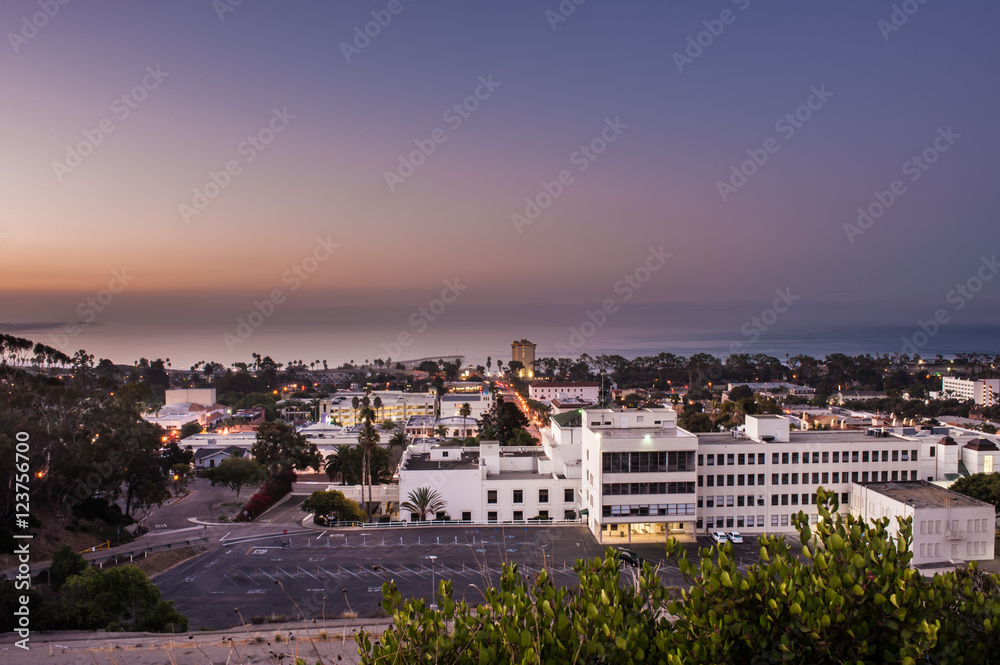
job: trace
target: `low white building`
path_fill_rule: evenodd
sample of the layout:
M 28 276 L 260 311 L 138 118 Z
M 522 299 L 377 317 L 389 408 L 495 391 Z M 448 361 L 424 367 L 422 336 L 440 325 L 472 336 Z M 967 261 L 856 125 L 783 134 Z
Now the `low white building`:
M 461 416 L 462 406 L 468 404 L 470 410 L 469 417 L 475 419 L 481 419 L 494 405 L 493 394 L 488 393 L 446 393 L 440 398 L 439 415 L 443 417 L 450 417 Z
M 992 561 L 994 557 L 995 509 L 992 505 L 940 487 L 925 481 L 912 482 L 861 483 L 854 486 L 851 497 L 851 513 L 867 521 L 889 517 L 888 532 L 895 537 L 899 530 L 896 517 L 912 517 L 912 565 L 918 567 L 944 563 L 961 564 L 970 561 Z
M 379 420 L 405 421 L 412 415 L 437 415 L 437 396 L 433 393 L 411 393 L 400 391 L 385 391 L 370 392 L 369 397 L 373 409 L 375 397 L 379 397 L 383 406 L 376 412 Z M 320 401 L 319 408 L 320 420 L 325 423 L 337 422 L 342 425 L 349 426 L 357 424 L 360 418 L 360 407 L 356 410 L 353 405 L 353 398 L 357 397 L 359 401 L 364 397 L 364 392 L 339 392 Z
M 599 384 L 587 382 L 558 382 L 554 381 L 544 382 L 529 383 L 529 398 L 536 401 L 547 402 L 556 399 L 576 398 L 595 403 L 599 397 Z

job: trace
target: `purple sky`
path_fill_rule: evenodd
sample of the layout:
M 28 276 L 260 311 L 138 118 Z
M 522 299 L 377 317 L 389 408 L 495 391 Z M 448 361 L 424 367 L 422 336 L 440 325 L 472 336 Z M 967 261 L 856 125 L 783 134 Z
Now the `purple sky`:
M 894 3 L 881 1 L 617 3 L 589 0 L 557 23 L 558 2 L 401 2 L 392 16 L 389 2 L 244 2 L 220 17 L 211 2 L 69 2 L 35 31 L 39 2 L 0 3 L 0 24 L 8 38 L 0 51 L 0 146 L 0 321 L 77 320 L 79 303 L 100 293 L 124 269 L 127 283 L 105 315 L 109 321 L 140 319 L 152 311 L 173 321 L 223 310 L 241 311 L 280 288 L 298 312 L 361 305 L 414 308 L 439 295 L 447 278 L 468 285 L 460 305 L 592 304 L 625 297 L 615 284 L 644 265 L 652 246 L 671 254 L 628 302 L 771 302 L 775 290 L 790 286 L 814 309 L 829 303 L 860 322 L 872 308 L 907 303 L 928 314 L 997 251 L 998 91 L 1000 5 L 988 1 L 897 3 L 918 10 L 890 32 Z M 868 228 L 844 229 L 896 179 L 899 195 Z M 345 57 L 344 48 L 372 19 L 372 10 L 392 18 L 367 45 Z M 546 204 L 543 182 L 557 182 L 563 170 L 562 191 L 538 217 L 524 224 L 526 196 Z M 997 318 L 997 279 L 969 304 L 976 318 Z M 435 148 L 410 175 L 388 178 L 417 142 Z M 768 160 L 743 182 L 729 180 L 750 152 Z M 603 133 L 611 142 L 592 161 L 577 151 Z M 269 129 L 280 129 L 260 151 L 246 139 Z M 699 35 L 704 46 L 678 67 L 678 58 Z M 200 211 L 195 189 L 217 195 Z M 929 148 L 934 164 L 906 164 Z M 720 194 L 720 181 L 742 185 Z

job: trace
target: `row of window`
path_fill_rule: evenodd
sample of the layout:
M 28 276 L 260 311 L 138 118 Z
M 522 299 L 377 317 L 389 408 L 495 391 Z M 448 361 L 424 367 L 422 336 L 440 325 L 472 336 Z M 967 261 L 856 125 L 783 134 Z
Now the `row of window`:
M 919 532 L 921 535 L 930 534 L 938 534 L 942 533 L 942 520 L 921 520 L 919 524 Z M 968 519 L 966 522 L 966 531 L 970 533 L 981 533 L 991 530 L 986 519 Z M 953 520 L 950 527 L 946 519 L 943 523 L 945 530 L 959 531 L 960 520 Z
M 602 489 L 602 495 L 662 494 L 695 494 L 695 482 L 654 482 L 632 483 L 604 483 Z
M 843 482 L 877 482 L 879 478 L 879 471 L 846 472 L 812 472 L 810 481 L 810 473 L 771 473 L 771 485 L 790 485 L 807 484 L 835 484 Z M 744 486 L 765 485 L 765 474 L 727 474 L 729 475 L 697 476 L 697 487 L 703 487 Z M 881 471 L 881 482 L 907 480 L 907 470 Z M 917 480 L 917 470 L 909 470 L 909 480 Z
M 572 520 L 577 519 L 576 511 L 572 510 L 564 510 L 564 520 Z M 498 522 L 498 512 L 494 511 L 487 512 L 487 522 Z M 515 521 L 525 520 L 523 511 L 513 511 L 512 518 Z M 550 519 L 549 512 L 545 510 L 540 510 L 537 515 L 541 520 Z M 471 513 L 463 513 L 463 520 L 467 519 L 471 520 Z M 468 514 L 468 519 L 464 516 Z
M 524 490 L 520 489 L 512 490 L 512 503 L 524 503 Z M 498 504 L 498 490 L 487 490 L 487 504 Z M 538 489 L 538 503 L 549 503 L 549 489 Z M 574 489 L 567 487 L 564 491 L 564 502 L 570 503 L 574 501 Z
M 714 496 L 697 497 L 697 508 L 732 507 L 742 507 L 765 506 L 765 495 L 718 495 Z M 817 500 L 817 493 L 804 493 L 800 494 L 771 494 L 771 505 L 791 505 L 795 506 L 802 505 L 815 505 Z M 841 493 L 841 505 L 847 505 L 850 493 Z
M 696 520 L 696 529 L 703 529 L 710 530 L 714 528 L 763 528 L 765 524 L 765 515 L 751 516 L 730 516 L 708 517 Z M 788 514 L 771 515 L 770 527 L 788 527 L 792 516 Z M 812 514 L 809 521 L 813 524 L 818 524 L 819 514 Z
M 984 541 L 978 542 L 967 541 L 966 544 L 966 556 L 978 556 L 988 554 L 988 542 Z M 920 557 L 941 557 L 941 543 L 920 543 L 918 551 Z
M 918 461 L 918 450 L 849 451 L 772 452 L 771 464 L 808 464 L 831 463 L 858 463 L 898 461 Z M 708 466 L 761 465 L 765 464 L 765 453 L 720 453 L 714 454 L 697 455 L 698 466 Z
M 602 508 L 602 517 L 610 517 L 649 516 L 676 515 L 695 515 L 695 503 L 689 503 L 687 504 L 662 504 L 640 505 L 604 505 Z
M 678 472 L 695 471 L 695 451 L 682 451 L 666 452 L 660 451 L 658 452 L 604 452 L 602 460 L 602 469 L 606 473 Z

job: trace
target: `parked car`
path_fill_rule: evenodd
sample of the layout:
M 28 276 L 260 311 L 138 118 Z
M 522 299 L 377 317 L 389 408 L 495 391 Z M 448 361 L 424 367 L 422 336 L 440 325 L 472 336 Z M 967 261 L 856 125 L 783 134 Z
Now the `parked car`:
M 620 563 L 635 568 L 641 567 L 644 559 L 636 553 L 630 550 L 622 548 L 619 548 L 619 553 Z
M 729 541 L 734 544 L 743 544 L 743 536 L 738 532 L 734 531 L 728 533 L 727 536 Z
M 717 543 L 721 544 L 727 542 L 727 536 L 725 532 L 717 531 L 711 534 L 712 539 Z

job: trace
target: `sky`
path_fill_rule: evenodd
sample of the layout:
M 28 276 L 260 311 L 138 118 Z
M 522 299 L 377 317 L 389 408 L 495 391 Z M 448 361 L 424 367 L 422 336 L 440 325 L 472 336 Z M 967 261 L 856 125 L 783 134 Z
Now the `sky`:
M 280 307 L 303 319 L 353 307 L 413 310 L 450 291 L 461 308 L 497 308 L 614 305 L 771 303 L 777 290 L 791 288 L 808 307 L 859 321 L 877 311 L 901 324 L 946 305 L 951 290 L 975 276 L 997 251 L 1000 41 L 1000 4 L 986 1 L 816 1 L 613 2 L 609 0 L 517 2 L 251 2 L 55 2 L 0 2 L 0 81 L 0 322 L 65 321 L 88 317 L 87 298 L 104 298 L 99 320 L 185 320 L 247 310 L 281 292 Z M 965 310 L 966 322 L 998 322 L 998 281 L 985 282 Z M 859 222 L 859 207 L 875 213 Z

